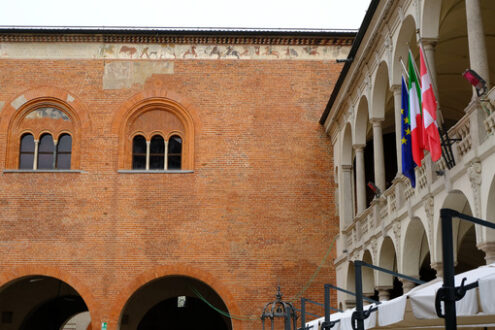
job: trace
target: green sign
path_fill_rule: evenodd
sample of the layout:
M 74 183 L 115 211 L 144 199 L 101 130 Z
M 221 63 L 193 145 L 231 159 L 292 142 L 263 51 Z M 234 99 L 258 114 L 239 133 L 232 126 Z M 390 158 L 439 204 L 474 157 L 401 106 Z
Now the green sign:
M 107 322 L 102 322 L 101 329 L 102 330 L 107 330 Z

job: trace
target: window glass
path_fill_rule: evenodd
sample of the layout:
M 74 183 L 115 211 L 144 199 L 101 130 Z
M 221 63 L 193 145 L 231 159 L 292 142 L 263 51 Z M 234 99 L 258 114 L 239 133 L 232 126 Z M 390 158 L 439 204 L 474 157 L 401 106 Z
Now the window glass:
M 146 141 L 144 137 L 140 135 L 138 135 L 134 137 L 133 142 L 133 151 L 132 168 L 135 169 L 145 169 L 146 167 Z
M 21 138 L 19 168 L 22 169 L 33 169 L 34 157 L 35 144 L 33 135 L 29 134 L 24 134 Z
M 180 136 L 175 135 L 171 137 L 170 138 L 168 144 L 168 169 L 181 169 L 181 158 L 182 144 L 182 140 Z
M 150 169 L 159 169 L 163 170 L 164 168 L 164 157 L 165 147 L 164 140 L 161 136 L 157 135 L 156 135 L 152 137 L 150 144 Z
M 71 155 L 72 137 L 68 134 L 64 134 L 59 137 L 59 138 L 57 146 L 57 159 L 56 168 L 59 169 L 70 169 L 71 167 Z
M 54 142 L 52 136 L 49 134 L 44 134 L 41 138 L 39 143 L 38 154 L 38 169 L 54 169 Z

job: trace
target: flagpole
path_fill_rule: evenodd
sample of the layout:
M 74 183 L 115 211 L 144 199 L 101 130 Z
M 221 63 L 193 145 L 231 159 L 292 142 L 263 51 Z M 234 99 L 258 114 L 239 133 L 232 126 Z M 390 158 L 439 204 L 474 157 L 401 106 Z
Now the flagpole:
M 399 60 L 402 66 L 403 73 L 404 73 L 407 78 L 408 79 L 409 79 L 409 75 L 407 71 L 406 67 L 403 61 L 402 57 L 399 57 Z

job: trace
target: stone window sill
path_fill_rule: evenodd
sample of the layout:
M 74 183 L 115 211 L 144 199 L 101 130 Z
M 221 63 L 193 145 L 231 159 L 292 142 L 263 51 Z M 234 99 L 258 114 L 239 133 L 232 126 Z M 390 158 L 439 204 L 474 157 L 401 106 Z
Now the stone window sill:
M 75 170 L 59 169 L 61 170 L 55 169 L 51 170 L 45 169 L 36 170 L 16 169 L 7 169 L 2 172 L 4 173 L 86 173 L 85 171 L 79 170 Z
M 173 174 L 171 173 L 180 174 L 194 173 L 194 171 L 192 170 L 118 170 L 118 173 L 123 174 L 163 174 L 168 173 Z

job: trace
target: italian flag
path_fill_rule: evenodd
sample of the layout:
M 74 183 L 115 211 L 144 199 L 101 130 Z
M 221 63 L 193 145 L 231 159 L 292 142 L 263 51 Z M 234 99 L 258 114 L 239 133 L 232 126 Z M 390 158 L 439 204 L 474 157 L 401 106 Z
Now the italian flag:
M 441 157 L 442 153 L 439 133 L 436 120 L 437 102 L 434 93 L 433 88 L 426 64 L 422 47 L 420 47 L 420 65 L 421 87 L 421 91 L 423 122 L 424 127 L 423 134 L 424 148 L 430 152 L 431 158 L 434 161 L 438 161 Z
M 414 64 L 414 60 L 410 51 L 409 52 L 408 58 L 409 90 L 409 118 L 411 130 L 411 143 L 413 159 L 417 166 L 420 167 L 424 156 L 423 151 L 424 147 L 423 138 L 423 122 L 421 112 L 421 92 L 419 83 Z

